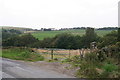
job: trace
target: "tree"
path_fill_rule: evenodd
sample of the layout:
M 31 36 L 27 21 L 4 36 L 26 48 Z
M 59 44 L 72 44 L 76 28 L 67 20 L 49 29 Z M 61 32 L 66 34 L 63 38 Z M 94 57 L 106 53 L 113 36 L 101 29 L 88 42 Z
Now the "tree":
M 53 38 L 44 38 L 44 40 L 40 41 L 39 42 L 39 47 L 44 48 L 53 48 L 54 46 L 53 42 L 54 42 L 55 39 Z
M 57 48 L 69 49 L 72 48 L 74 41 L 74 39 L 72 35 L 67 33 L 62 33 L 64 34 L 57 35 L 57 39 L 55 44 Z
M 94 30 L 94 28 L 87 28 L 86 33 L 83 37 L 82 35 L 82 37 L 77 35 L 78 36 L 67 33 L 65 33 L 59 34 L 52 38 L 45 38 L 44 40 L 40 41 L 40 47 L 45 48 L 54 48 L 69 49 L 80 49 L 84 47 L 88 48 L 89 47 L 91 42 L 96 41 L 96 43 L 99 39 L 99 38 L 96 34 Z
M 117 31 L 112 31 L 112 32 L 107 34 L 104 36 L 103 36 L 102 40 L 99 45 L 100 48 L 110 45 L 116 44 L 117 42 L 118 35 Z
M 38 41 L 40 41 L 34 37 L 29 33 L 30 34 L 27 34 L 20 36 L 19 40 L 16 41 L 17 45 L 15 46 L 24 46 L 28 47 L 34 43 Z
M 33 46 L 33 44 L 39 41 L 39 40 L 34 37 L 30 34 L 24 34 L 26 35 L 19 36 L 15 36 L 10 38 L 3 41 L 3 46 L 11 46 L 24 47 L 29 47 Z
M 89 26 L 86 30 L 86 34 L 82 37 L 82 46 L 85 48 L 89 48 L 90 47 L 90 43 L 93 42 L 97 41 L 96 42 L 100 39 L 99 38 L 96 33 L 95 34 L 94 28 L 89 28 Z
M 14 37 L 20 34 L 21 34 L 21 32 L 17 30 L 11 29 L 10 30 L 2 29 L 2 39 L 3 41 L 9 38 Z

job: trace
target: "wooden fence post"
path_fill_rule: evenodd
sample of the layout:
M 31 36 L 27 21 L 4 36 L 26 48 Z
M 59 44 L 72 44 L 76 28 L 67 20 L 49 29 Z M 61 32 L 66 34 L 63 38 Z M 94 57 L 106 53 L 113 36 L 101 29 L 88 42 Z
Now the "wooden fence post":
M 51 58 L 53 61 L 53 48 L 51 51 Z
M 71 55 L 71 54 L 69 49 L 69 59 Z
M 79 48 L 78 50 L 81 57 L 81 52 Z

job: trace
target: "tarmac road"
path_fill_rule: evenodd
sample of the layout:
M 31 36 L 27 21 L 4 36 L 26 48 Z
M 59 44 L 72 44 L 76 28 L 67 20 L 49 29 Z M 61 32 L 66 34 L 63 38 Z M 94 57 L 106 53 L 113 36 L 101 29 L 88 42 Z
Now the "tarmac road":
M 69 75 L 59 73 L 51 70 L 49 70 L 45 68 L 32 65 L 28 64 L 28 62 L 14 60 L 3 58 L 1 59 L 0 60 L 2 60 L 2 72 L 1 70 L 2 74 L 2 78 L 74 78 L 71 76 L 67 76 Z

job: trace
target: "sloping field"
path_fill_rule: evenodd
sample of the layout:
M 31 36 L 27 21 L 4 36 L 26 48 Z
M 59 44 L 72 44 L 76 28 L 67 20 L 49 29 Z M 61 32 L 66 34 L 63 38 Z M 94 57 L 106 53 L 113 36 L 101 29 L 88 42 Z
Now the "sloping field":
M 71 33 L 75 35 L 80 35 L 81 36 L 85 34 L 85 30 L 83 30 L 75 29 L 77 30 L 73 29 L 75 30 L 70 30 L 56 31 L 41 31 L 33 33 L 31 34 L 40 40 L 44 40 L 42 39 L 49 37 L 53 37 L 58 34 L 65 33 Z M 112 31 L 110 30 L 96 30 L 95 32 L 100 36 L 102 36 Z
M 65 30 L 61 31 L 41 31 L 34 33 L 31 34 L 40 40 L 44 40 L 42 39 L 49 37 L 53 37 L 58 34 L 65 33 L 71 33 L 77 35 L 83 35 L 85 32 L 85 30 Z

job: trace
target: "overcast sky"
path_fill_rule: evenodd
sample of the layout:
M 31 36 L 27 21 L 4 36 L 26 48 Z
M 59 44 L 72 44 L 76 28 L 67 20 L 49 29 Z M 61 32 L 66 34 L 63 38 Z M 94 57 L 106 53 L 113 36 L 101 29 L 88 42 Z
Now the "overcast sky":
M 91 27 L 89 26 L 96 27 L 107 27 L 118 26 L 118 1 L 120 0 L 0 0 L 0 26 L 7 26 L 22 27 L 26 27 L 35 28 L 39 29 L 44 27 L 45 28 L 62 28 L 80 27 Z

